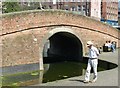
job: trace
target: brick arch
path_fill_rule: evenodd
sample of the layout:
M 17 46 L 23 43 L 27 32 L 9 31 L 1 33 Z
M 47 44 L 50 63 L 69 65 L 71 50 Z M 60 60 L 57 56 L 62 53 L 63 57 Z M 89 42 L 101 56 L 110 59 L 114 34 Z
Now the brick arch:
M 70 34 L 75 36 L 81 43 L 82 44 L 82 48 L 83 52 L 82 50 L 83 54 L 82 53 L 83 57 L 85 55 L 85 51 L 83 43 L 81 39 L 77 33 L 73 30 L 71 29 L 73 28 L 60 27 L 56 27 L 58 28 L 54 28 L 46 34 L 42 40 L 40 47 L 42 48 L 39 49 L 40 53 L 40 58 L 39 56 L 40 60 L 39 58 L 40 62 L 39 61 L 40 65 L 40 68 L 42 71 L 43 67 L 43 56 L 42 52 L 43 54 L 43 50 L 45 43 L 45 41 L 46 43 L 48 39 L 54 35 L 54 34 L 63 32 L 66 33 L 70 33 Z

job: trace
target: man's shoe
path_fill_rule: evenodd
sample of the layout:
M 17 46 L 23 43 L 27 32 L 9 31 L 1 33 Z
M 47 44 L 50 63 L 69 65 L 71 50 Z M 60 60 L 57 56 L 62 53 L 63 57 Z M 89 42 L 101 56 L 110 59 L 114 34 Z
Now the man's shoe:
M 94 83 L 98 80 L 96 79 L 95 79 L 90 82 Z
M 89 81 L 85 81 L 87 80 L 83 81 L 85 83 L 89 83 Z

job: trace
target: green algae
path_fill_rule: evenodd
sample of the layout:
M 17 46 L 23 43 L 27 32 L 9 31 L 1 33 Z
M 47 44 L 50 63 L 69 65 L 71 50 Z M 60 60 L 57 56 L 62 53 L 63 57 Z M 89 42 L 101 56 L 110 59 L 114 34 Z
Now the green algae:
M 33 76 L 38 75 L 40 74 L 38 72 L 34 72 L 30 74 Z

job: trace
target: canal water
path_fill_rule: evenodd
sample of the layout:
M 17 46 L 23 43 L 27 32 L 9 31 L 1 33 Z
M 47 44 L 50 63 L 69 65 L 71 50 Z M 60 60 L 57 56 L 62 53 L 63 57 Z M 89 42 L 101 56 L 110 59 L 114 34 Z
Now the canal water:
M 87 66 L 87 58 L 81 61 L 64 61 L 54 62 L 50 62 L 44 63 L 44 66 L 45 70 L 43 71 L 36 71 L 23 73 L 13 74 L 15 75 L 10 75 L 2 76 L 0 79 L 2 79 L 2 86 L 25 86 L 32 85 L 40 83 L 45 83 L 58 80 L 63 79 L 69 78 L 71 77 L 80 76 L 85 74 L 85 70 Z M 112 69 L 118 66 L 115 64 L 104 61 L 99 60 L 98 71 L 102 71 Z

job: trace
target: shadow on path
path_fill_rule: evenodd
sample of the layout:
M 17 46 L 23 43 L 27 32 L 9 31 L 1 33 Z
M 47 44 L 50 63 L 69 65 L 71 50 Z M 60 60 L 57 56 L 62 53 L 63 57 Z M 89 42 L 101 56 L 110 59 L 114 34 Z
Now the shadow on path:
M 68 80 L 71 81 L 76 81 L 84 83 L 84 80 L 72 79 Z

